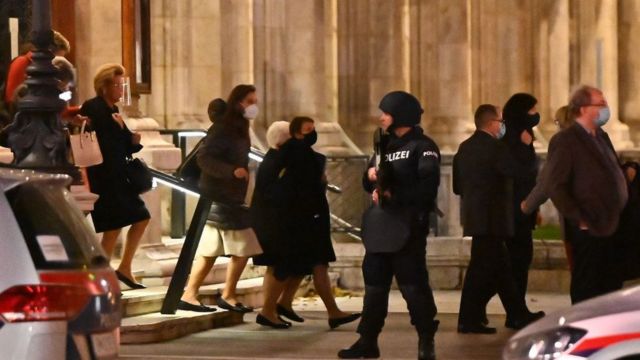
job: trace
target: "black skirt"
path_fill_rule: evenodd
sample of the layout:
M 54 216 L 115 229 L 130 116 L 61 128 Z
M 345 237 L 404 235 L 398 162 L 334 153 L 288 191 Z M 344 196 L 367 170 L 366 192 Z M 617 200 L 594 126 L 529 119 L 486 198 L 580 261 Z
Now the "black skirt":
M 138 194 L 125 187 L 116 187 L 103 191 L 99 194 L 99 198 L 95 204 L 94 209 L 91 213 L 92 220 L 97 233 L 112 230 L 120 229 L 126 226 L 145 220 L 150 219 L 150 214 L 143 201 Z

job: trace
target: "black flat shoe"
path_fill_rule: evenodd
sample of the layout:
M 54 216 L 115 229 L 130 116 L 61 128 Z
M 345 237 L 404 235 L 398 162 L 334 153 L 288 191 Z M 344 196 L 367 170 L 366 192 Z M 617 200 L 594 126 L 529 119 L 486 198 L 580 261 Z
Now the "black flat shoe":
M 263 326 L 270 327 L 276 329 L 288 329 L 291 327 L 291 323 L 275 323 L 271 321 L 265 317 L 260 314 L 258 314 L 256 318 L 256 323 Z
M 119 281 L 123 283 L 132 289 L 145 289 L 146 287 L 145 285 L 136 282 L 131 279 L 128 278 L 124 275 L 118 271 L 116 270 L 115 272 Z
M 340 326 L 354 321 L 360 318 L 361 317 L 361 313 L 355 313 L 353 314 L 339 318 L 329 319 L 328 322 L 331 329 L 334 329 Z
M 221 297 L 221 296 L 217 298 L 216 302 L 218 306 L 219 307 L 226 310 L 244 314 L 245 313 L 249 313 L 253 311 L 253 308 L 247 307 L 246 307 L 240 303 L 236 304 L 235 306 L 230 304 L 226 301 Z
M 249 306 L 246 306 L 241 303 L 238 303 L 234 306 L 237 308 L 242 312 L 245 313 L 250 313 L 254 311 L 254 308 Z
M 299 316 L 295 311 L 286 309 L 286 308 L 280 305 L 277 305 L 277 313 L 282 316 L 293 321 L 301 323 L 305 321 L 305 319 Z
M 492 327 L 488 327 L 482 324 L 472 325 L 459 324 L 457 330 L 458 333 L 467 334 L 495 334 L 497 333 L 497 329 Z
M 217 309 L 212 307 L 207 306 L 201 303 L 198 305 L 193 304 L 180 300 L 177 309 L 186 311 L 201 312 L 213 312 L 217 311 Z
M 278 319 L 282 322 L 290 326 L 294 325 L 291 323 L 293 322 L 290 322 L 286 320 L 280 316 L 278 316 Z

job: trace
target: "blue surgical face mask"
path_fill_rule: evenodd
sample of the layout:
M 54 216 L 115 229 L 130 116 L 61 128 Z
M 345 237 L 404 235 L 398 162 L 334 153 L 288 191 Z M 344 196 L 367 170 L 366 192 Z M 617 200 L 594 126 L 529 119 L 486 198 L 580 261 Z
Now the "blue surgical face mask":
M 504 122 L 501 122 L 500 127 L 500 129 L 497 135 L 496 134 L 497 139 L 499 139 L 503 138 L 506 132 L 506 126 Z
M 610 111 L 609 107 L 603 107 L 601 108 L 600 108 L 598 117 L 596 120 L 596 125 L 600 127 L 604 126 L 608 121 L 610 118 Z

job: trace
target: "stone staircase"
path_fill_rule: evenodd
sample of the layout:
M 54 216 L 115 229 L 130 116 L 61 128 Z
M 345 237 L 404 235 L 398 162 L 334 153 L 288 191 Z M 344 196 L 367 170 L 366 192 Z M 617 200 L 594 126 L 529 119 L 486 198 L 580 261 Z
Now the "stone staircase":
M 136 344 L 166 341 L 194 333 L 211 329 L 236 325 L 243 322 L 243 315 L 219 309 L 212 313 L 201 313 L 178 311 L 173 315 L 164 315 L 160 312 L 183 241 L 165 238 L 161 244 L 142 246 L 134 263 L 136 267 L 145 269 L 134 273 L 148 288 L 139 290 L 131 290 L 123 289 L 121 344 Z M 261 307 L 263 302 L 262 287 L 264 269 L 253 265 L 250 261 L 242 276 L 237 288 L 238 300 L 248 306 Z M 200 300 L 207 305 L 215 305 L 217 297 L 222 293 L 229 258 L 218 258 L 214 267 L 205 280 L 200 292 Z

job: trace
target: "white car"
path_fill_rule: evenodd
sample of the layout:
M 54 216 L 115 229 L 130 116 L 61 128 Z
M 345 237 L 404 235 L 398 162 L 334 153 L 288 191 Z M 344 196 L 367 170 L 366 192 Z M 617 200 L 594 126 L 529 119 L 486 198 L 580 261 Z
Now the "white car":
M 557 359 L 570 360 L 587 359 L 591 360 L 640 359 L 640 285 L 632 288 L 622 290 L 579 303 L 567 309 L 549 315 L 525 328 L 513 336 L 506 345 L 503 352 L 503 360 L 544 360 Z
M 49 360 L 68 359 L 110 359 L 118 357 L 121 293 L 115 274 L 81 211 L 76 206 L 66 188 L 70 180 L 69 176 L 43 174 L 28 170 L 0 167 L 0 359 L 45 359 Z

